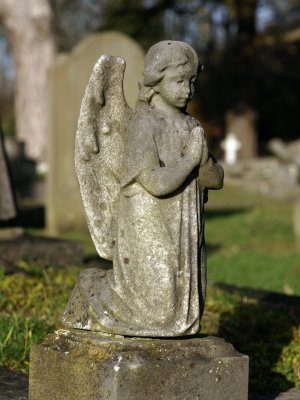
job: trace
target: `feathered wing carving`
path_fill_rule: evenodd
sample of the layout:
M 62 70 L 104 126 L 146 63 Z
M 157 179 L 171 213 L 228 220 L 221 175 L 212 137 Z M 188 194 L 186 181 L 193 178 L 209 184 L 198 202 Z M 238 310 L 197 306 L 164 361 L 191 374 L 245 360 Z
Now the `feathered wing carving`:
M 132 114 L 132 111 L 126 102 L 123 90 L 123 81 L 126 62 L 118 57 L 102 55 L 95 65 L 86 88 L 81 107 L 76 136 L 75 155 L 75 167 L 79 183 L 80 191 L 85 210 L 90 233 L 98 253 L 101 257 L 112 260 L 113 255 L 114 242 L 120 190 L 119 176 L 123 154 L 125 129 Z

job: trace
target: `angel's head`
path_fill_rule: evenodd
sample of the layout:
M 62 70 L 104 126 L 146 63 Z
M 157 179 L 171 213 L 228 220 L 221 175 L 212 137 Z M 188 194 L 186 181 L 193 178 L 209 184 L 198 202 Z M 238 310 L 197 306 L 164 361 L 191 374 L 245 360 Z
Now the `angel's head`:
M 161 41 L 150 48 L 145 58 L 145 65 L 142 77 L 139 84 L 140 89 L 139 96 L 139 101 L 150 103 L 155 96 L 157 96 L 172 107 L 184 109 L 194 93 L 194 84 L 197 77 L 203 66 L 199 62 L 198 57 L 193 48 L 184 42 L 174 41 Z

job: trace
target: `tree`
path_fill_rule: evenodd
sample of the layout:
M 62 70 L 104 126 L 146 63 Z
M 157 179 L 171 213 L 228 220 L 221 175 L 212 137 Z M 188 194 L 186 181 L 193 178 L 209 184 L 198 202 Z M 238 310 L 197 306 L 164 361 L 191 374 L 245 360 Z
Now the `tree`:
M 45 160 L 46 156 L 47 126 L 47 98 L 46 94 L 47 76 L 47 72 L 49 67 L 53 61 L 56 47 L 52 27 L 52 11 L 48 0 L 0 0 L 0 17 L 9 40 L 15 73 L 15 113 L 17 137 L 21 140 L 25 142 L 25 151 L 28 156 L 40 161 Z

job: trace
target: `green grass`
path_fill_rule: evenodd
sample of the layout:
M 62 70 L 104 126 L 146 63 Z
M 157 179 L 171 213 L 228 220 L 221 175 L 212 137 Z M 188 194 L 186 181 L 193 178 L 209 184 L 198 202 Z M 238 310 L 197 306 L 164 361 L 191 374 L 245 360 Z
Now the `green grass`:
M 267 393 L 282 391 L 294 386 L 300 387 L 300 312 L 266 306 L 237 294 L 229 294 L 213 287 L 209 287 L 205 314 L 202 321 L 202 333 L 220 336 L 233 344 L 237 350 L 250 356 L 250 392 Z M 29 365 L 29 351 L 32 343 L 41 341 L 46 334 L 59 327 L 59 320 L 76 279 L 79 269 L 75 268 L 45 269 L 36 267 L 32 270 L 27 266 L 27 271 L 25 275 L 2 276 L 0 283 L 1 296 L 0 301 L 1 312 L 0 317 L 0 365 L 19 371 L 27 373 Z
M 206 239 L 208 247 L 208 278 L 212 281 L 221 281 L 227 283 L 256 288 L 284 292 L 288 294 L 300 294 L 300 251 L 296 249 L 295 240 L 292 227 L 292 204 L 280 202 L 268 199 L 255 206 L 217 209 L 208 210 L 206 222 Z
M 270 394 L 287 390 L 292 387 L 300 387 L 300 310 L 294 310 L 264 305 L 252 299 L 248 299 L 237 294 L 233 295 L 225 293 L 213 287 L 209 287 L 208 296 L 205 313 L 202 322 L 202 332 L 222 337 L 234 345 L 238 351 L 249 356 L 250 362 L 249 388 L 251 393 Z
M 20 314 L 16 313 L 9 316 L 0 316 L 0 365 L 22 372 L 28 372 L 29 362 L 29 356 L 31 344 L 35 342 L 39 342 L 49 333 L 53 330 L 54 326 L 49 325 L 46 321 L 31 317 L 20 318 Z
M 228 188 L 221 192 L 212 192 L 210 196 L 212 208 L 207 209 L 206 236 L 208 247 L 208 282 L 219 281 L 249 287 L 267 289 L 300 295 L 300 253 L 296 250 L 292 228 L 292 208 L 290 204 L 250 195 Z M 226 293 L 210 284 L 208 288 L 208 296 L 205 313 L 202 322 L 202 332 L 223 337 L 234 345 L 238 351 L 250 355 L 250 392 L 267 393 L 282 391 L 294 386 L 300 388 L 300 311 L 268 306 L 239 294 Z M 59 321 L 77 277 L 81 268 L 69 266 L 62 268 L 45 267 L 20 261 L 21 273 L 7 276 L 0 272 L 0 366 L 4 366 L 27 373 L 29 365 L 29 350 L 32 343 L 40 341 L 48 333 L 59 327 Z M 86 246 L 86 254 L 92 258 L 96 254 L 89 237 L 73 233 L 69 238 L 83 240 Z
M 39 266 L 31 266 L 22 261 L 19 265 L 25 272 L 8 276 L 0 275 L 0 366 L 5 366 L 21 372 L 28 372 L 29 362 L 29 355 L 30 345 L 34 342 L 38 342 L 48 333 L 52 331 L 59 326 L 59 321 L 77 277 L 80 269 L 73 267 L 56 269 L 52 268 L 46 268 Z

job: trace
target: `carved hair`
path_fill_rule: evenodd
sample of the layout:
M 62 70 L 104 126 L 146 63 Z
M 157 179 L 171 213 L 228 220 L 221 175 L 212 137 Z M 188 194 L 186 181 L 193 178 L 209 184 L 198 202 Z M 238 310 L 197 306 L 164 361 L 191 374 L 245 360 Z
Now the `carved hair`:
M 143 73 L 139 83 L 139 92 L 138 101 L 141 101 L 149 103 L 151 99 L 151 88 L 158 84 L 164 77 L 167 69 L 171 67 L 177 67 L 188 63 L 195 68 L 195 73 L 197 74 L 202 71 L 203 66 L 199 61 L 197 54 L 191 46 L 186 43 L 178 41 L 172 41 L 168 40 L 159 42 L 150 48 L 145 58 L 145 64 Z

